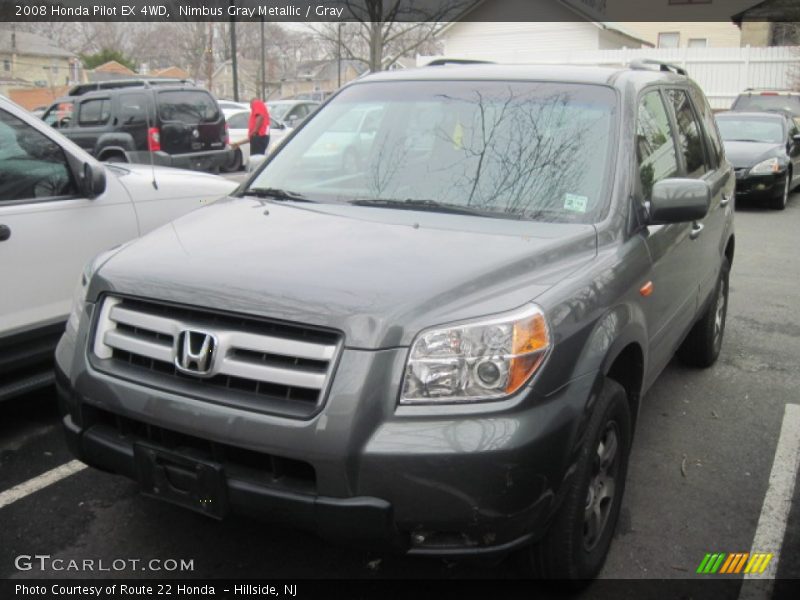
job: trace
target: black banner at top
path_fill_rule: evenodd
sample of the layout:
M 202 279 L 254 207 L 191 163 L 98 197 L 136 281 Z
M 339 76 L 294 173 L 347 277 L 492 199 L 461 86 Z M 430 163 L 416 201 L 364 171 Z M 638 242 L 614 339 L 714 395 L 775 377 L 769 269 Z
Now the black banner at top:
M 206 21 L 258 21 L 289 22 L 416 21 L 441 22 L 461 20 L 478 22 L 575 21 L 616 22 L 643 21 L 793 21 L 800 22 L 800 0 L 634 0 L 62 0 L 0 0 L 0 21 L 149 21 L 153 22 Z

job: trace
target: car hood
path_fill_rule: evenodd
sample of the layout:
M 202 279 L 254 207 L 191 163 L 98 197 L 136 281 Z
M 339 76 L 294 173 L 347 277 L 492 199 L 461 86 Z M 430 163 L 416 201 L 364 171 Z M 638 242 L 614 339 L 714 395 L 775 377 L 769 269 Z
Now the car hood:
M 135 202 L 147 201 L 162 198 L 178 198 L 199 197 L 211 201 L 230 194 L 239 184 L 218 176 L 202 172 L 140 164 L 130 164 L 118 165 L 106 165 L 107 171 L 119 180 Z M 152 185 L 155 180 L 156 186 Z
M 253 198 L 229 198 L 193 212 L 135 241 L 104 264 L 92 281 L 90 299 L 106 291 L 343 330 L 347 347 L 374 349 L 408 345 L 421 328 L 506 311 L 526 304 L 596 255 L 596 231 L 592 225 L 539 223 L 347 205 L 274 203 Z
M 749 168 L 761 161 L 775 156 L 779 156 L 784 149 L 781 144 L 753 142 L 725 141 L 724 146 L 726 155 L 731 164 L 736 168 Z

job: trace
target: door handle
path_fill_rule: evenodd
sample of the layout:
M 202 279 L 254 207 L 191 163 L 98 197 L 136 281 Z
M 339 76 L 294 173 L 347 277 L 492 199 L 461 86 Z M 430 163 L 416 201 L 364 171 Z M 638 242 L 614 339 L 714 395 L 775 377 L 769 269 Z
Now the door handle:
M 702 232 L 704 228 L 704 225 L 700 223 L 694 222 L 696 223 L 693 223 L 692 229 L 690 233 L 690 238 L 692 239 L 696 239 Z
M 720 204 L 721 208 L 727 206 L 732 198 L 732 194 L 723 194 L 721 198 Z

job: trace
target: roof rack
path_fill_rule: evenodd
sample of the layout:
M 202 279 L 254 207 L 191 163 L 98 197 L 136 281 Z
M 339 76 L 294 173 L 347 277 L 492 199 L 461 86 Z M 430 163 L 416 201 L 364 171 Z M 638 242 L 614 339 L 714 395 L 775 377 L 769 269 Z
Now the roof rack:
M 745 88 L 744 92 L 759 92 L 764 91 L 786 93 L 798 93 L 797 90 L 793 90 L 788 88 L 766 87 L 749 87 Z
M 440 59 L 435 59 L 425 65 L 427 67 L 437 66 L 456 65 L 488 64 L 496 64 L 491 61 L 468 59 L 461 59 L 439 58 Z
M 629 62 L 629 68 L 636 70 L 652 70 L 651 67 L 656 66 L 658 67 L 660 71 L 667 72 L 673 72 L 679 75 L 688 76 L 686 69 L 685 69 L 674 64 L 652 59 L 640 59 Z
M 195 85 L 193 81 L 188 79 L 170 78 L 133 78 L 131 79 L 120 79 L 79 84 L 72 87 L 68 92 L 68 96 L 79 96 L 94 91 L 132 87 L 149 87 L 163 85 Z

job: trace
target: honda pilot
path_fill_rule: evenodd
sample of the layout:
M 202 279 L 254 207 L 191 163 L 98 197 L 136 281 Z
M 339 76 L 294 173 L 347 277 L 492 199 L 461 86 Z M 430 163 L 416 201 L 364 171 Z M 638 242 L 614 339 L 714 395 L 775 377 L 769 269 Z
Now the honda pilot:
M 709 368 L 720 354 L 728 302 L 729 271 L 734 256 L 733 171 L 724 154 L 710 106 L 698 86 L 669 64 L 627 68 L 440 65 L 371 75 L 346 86 L 300 127 L 234 194 L 91 261 L 76 289 L 73 316 L 56 352 L 64 428 L 73 454 L 92 466 L 136 479 L 144 494 L 221 519 L 232 513 L 279 521 L 346 543 L 424 556 L 471 557 L 522 553 L 531 571 L 545 577 L 587 579 L 600 573 L 620 512 L 633 436 L 643 397 L 676 352 L 686 364 Z M 359 128 L 363 114 L 371 115 L 368 136 Z

